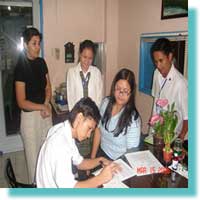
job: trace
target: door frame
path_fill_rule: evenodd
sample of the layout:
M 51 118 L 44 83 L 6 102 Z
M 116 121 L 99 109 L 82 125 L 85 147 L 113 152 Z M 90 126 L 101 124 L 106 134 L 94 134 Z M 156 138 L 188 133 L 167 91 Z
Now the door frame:
M 0 151 L 4 153 L 14 152 L 23 150 L 23 142 L 22 142 L 20 134 L 18 134 L 7 136 L 6 133 L 4 107 L 3 99 L 2 75 L 1 70 L 0 73 Z M 31 7 L 32 5 L 33 17 L 33 26 L 39 29 L 40 31 L 42 26 L 40 26 L 41 22 L 42 14 L 42 0 L 32 0 L 32 2 L 28 2 L 24 0 L 24 2 L 12 2 L 8 0 L 9 1 L 0 1 L 0 5 L 23 6 Z

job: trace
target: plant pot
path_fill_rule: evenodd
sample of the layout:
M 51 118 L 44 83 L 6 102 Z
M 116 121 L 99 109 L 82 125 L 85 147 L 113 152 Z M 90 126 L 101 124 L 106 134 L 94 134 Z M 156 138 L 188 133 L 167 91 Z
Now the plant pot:
M 163 159 L 165 162 L 166 163 L 170 163 L 172 159 L 173 151 L 174 150 L 170 149 L 170 152 L 166 152 L 164 147 L 163 150 Z
M 164 147 L 164 141 L 163 137 L 160 136 L 156 134 L 154 134 L 153 137 L 153 144 L 156 146 L 158 146 L 162 148 Z

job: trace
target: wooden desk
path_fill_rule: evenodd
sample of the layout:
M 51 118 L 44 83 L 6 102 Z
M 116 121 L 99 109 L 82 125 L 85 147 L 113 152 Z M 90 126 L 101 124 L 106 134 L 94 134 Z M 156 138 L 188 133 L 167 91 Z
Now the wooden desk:
M 177 173 L 173 172 L 170 169 L 168 174 L 161 173 L 139 176 L 135 176 L 128 179 L 122 182 L 124 183 L 131 188 L 187 188 L 188 186 L 188 179 L 182 176 Z M 162 158 L 162 149 L 155 147 L 155 146 L 144 143 L 143 142 L 139 148 L 141 150 L 150 150 L 157 159 L 165 166 L 165 165 Z M 175 181 L 172 181 L 172 176 L 175 175 Z M 124 155 L 122 158 L 125 161 L 127 161 Z
M 131 188 L 187 188 L 188 186 L 188 180 L 182 176 L 176 173 L 175 174 L 175 181 L 172 181 L 172 173 L 174 172 L 170 172 L 170 174 L 165 174 L 159 173 L 160 174 L 155 174 L 140 176 L 135 176 L 128 179 L 122 182 L 124 183 Z

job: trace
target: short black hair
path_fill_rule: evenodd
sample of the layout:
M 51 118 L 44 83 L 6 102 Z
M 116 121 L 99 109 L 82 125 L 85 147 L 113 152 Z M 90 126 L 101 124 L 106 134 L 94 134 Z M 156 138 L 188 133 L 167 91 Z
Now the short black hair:
M 91 49 L 94 55 L 95 55 L 96 52 L 95 45 L 93 42 L 94 41 L 88 40 L 84 40 L 84 41 L 80 43 L 79 53 L 81 54 L 85 48 L 87 48 Z
M 42 35 L 36 28 L 32 27 L 30 28 L 26 28 L 23 33 L 22 35 L 25 43 L 28 44 L 28 43 L 31 39 L 33 36 L 39 36 L 40 38 L 40 42 L 42 39 Z
M 99 110 L 95 102 L 89 97 L 83 97 L 75 104 L 68 116 L 68 119 L 72 127 L 73 125 L 73 124 L 77 115 L 77 114 L 82 113 L 85 118 L 91 118 L 98 124 L 101 117 Z
M 170 53 L 173 53 L 172 45 L 171 44 L 170 40 L 169 40 L 166 38 L 161 38 L 157 39 L 154 43 L 151 48 L 151 55 L 153 60 L 153 53 L 156 51 L 161 51 L 166 55 L 168 56 Z

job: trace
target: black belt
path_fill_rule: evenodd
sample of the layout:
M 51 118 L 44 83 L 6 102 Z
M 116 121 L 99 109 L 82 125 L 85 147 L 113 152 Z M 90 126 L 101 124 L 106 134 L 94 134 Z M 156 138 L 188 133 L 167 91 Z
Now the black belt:
M 24 113 L 25 112 L 31 112 L 33 111 L 25 110 L 27 109 L 22 109 Z

